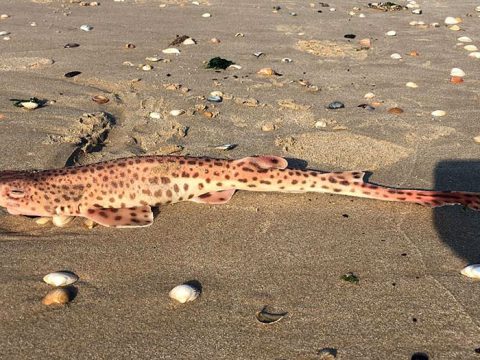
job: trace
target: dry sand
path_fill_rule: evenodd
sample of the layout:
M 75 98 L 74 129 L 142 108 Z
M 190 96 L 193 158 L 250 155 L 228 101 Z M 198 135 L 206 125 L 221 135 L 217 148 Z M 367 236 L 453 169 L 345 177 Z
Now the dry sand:
M 288 157 L 293 165 L 323 170 L 375 170 L 371 181 L 392 186 L 480 191 L 480 147 L 472 138 L 479 134 L 480 60 L 471 59 L 455 39 L 463 34 L 479 42 L 480 24 L 475 1 L 418 1 L 424 13 L 416 16 L 409 11 L 382 12 L 367 9 L 367 1 L 331 1 L 334 13 L 314 2 L 226 1 L 200 1 L 199 7 L 187 1 L 102 1 L 99 7 L 84 7 L 69 1 L 41 0 L 2 0 L 0 11 L 12 17 L 0 21 L 0 31 L 10 31 L 10 40 L 0 40 L 0 170 L 46 168 L 185 148 L 179 154 L 235 158 L 256 154 L 274 154 Z M 477 359 L 480 342 L 480 284 L 461 276 L 458 271 L 468 263 L 480 262 L 479 214 L 456 207 L 434 210 L 412 205 L 331 196 L 238 193 L 228 205 L 212 206 L 184 203 L 162 208 L 153 226 L 142 230 L 84 229 L 79 221 L 64 229 L 37 226 L 32 219 L 0 215 L 0 358 L 5 359 L 242 359 L 319 359 L 322 348 L 336 348 L 338 359 L 408 359 L 416 352 L 425 352 L 433 359 Z M 81 277 L 76 298 L 68 307 L 48 308 L 39 302 L 49 288 L 40 279 L 47 273 L 61 269 L 73 270 Z M 203 295 L 193 303 L 178 306 L 167 297 L 170 288 L 187 280 L 197 280 L 203 285 Z M 270 327 L 257 323 L 254 314 L 265 305 L 290 314 Z M 177 34 L 193 36 L 198 45 L 182 46 L 180 56 L 161 54 Z M 242 66 L 241 70 L 207 71 L 204 62 L 218 55 Z M 31 111 L 13 107 L 9 99 L 33 97 L 51 101 L 44 107 Z M 451 31 L 442 24 L 445 16 L 462 16 L 461 31 Z M 227 94 L 223 103 L 213 106 L 202 99 L 215 89 Z M 449 83 L 450 68 L 459 67 L 467 73 L 464 84 Z M 104 146 L 86 154 L 77 150 L 107 135 Z M 150 72 L 138 68 L 155 54 L 171 61 L 154 63 Z M 263 67 L 272 67 L 283 76 L 259 77 L 255 73 Z M 210 119 L 192 111 L 205 104 L 217 116 Z M 348 271 L 360 277 L 358 286 L 339 280 Z M 214 144 L 236 143 L 239 147 L 227 152 L 211 149 Z M 439 22 L 441 27 L 410 27 L 409 21 Z M 373 49 L 359 51 L 358 39 L 372 38 Z M 333 111 L 324 108 L 333 100 L 343 101 L 347 108 Z M 106 95 L 111 101 L 101 106 L 90 100 L 93 95 Z M 373 112 L 356 106 L 374 101 L 382 102 Z M 432 120 L 431 111 L 445 109 L 447 116 Z M 173 109 L 184 109 L 188 113 L 175 118 L 167 114 Z M 388 114 L 387 109 L 396 106 L 405 110 L 401 115 Z M 167 90 L 168 84 L 180 84 L 189 91 Z M 275 125 L 276 131 L 262 132 L 264 124 Z M 79 29 L 84 23 L 95 27 L 89 33 Z M 419 84 L 417 90 L 405 87 L 407 80 Z M 246 106 L 248 97 L 258 100 L 258 106 Z M 161 119 L 149 119 L 151 111 L 161 112 Z M 74 78 L 63 77 L 69 71 L 83 72 Z M 402 61 L 389 58 L 395 51 L 403 55 Z M 363 99 L 366 92 L 376 93 L 374 100 Z M 394 38 L 383 35 L 388 30 L 398 31 Z M 63 48 L 66 43 L 79 43 L 78 48 Z M 325 121 L 326 128 L 315 128 L 316 121 Z M 349 32 L 358 36 L 352 41 L 343 37 Z M 222 40 L 218 45 L 209 42 L 214 36 Z M 362 7 L 352 16 L 348 15 L 354 6 Z M 414 57 L 407 55 L 414 49 L 421 55 Z M 280 62 L 285 56 L 294 60 L 290 63 Z M 257 58 L 251 54 L 259 51 L 266 54 Z M 126 43 L 136 44 L 134 49 L 125 48 Z M 211 19 L 200 16 L 209 11 Z

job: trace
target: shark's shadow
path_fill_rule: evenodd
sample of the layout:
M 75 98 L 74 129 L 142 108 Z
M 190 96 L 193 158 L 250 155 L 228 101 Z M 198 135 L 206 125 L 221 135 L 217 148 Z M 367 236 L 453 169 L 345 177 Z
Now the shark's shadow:
M 480 213 L 469 209 L 463 209 L 458 206 L 447 206 L 433 209 L 433 218 L 434 224 L 438 233 L 441 238 L 456 254 L 464 259 L 469 263 L 476 263 L 480 262 Z M 468 160 L 446 160 L 437 164 L 434 175 L 435 182 L 434 186 L 435 190 L 450 190 L 474 192 L 480 193 L 480 161 Z

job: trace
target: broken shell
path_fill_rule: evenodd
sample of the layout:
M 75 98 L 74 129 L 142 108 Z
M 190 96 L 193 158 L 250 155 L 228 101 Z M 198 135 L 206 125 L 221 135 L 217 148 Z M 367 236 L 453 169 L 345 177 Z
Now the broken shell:
M 290 58 L 282 58 L 281 61 L 287 63 L 291 63 L 293 60 Z
M 468 56 L 476 59 L 480 59 L 480 52 L 471 52 Z
M 407 87 L 412 88 L 418 88 L 418 85 L 416 83 L 412 82 L 407 82 L 406 85 Z
M 268 311 L 267 310 L 267 306 L 264 306 L 261 310 L 256 313 L 256 317 L 258 321 L 264 324 L 272 324 L 277 322 L 284 318 L 288 313 L 287 312 L 277 313 L 272 313 Z
M 258 75 L 267 76 L 280 75 L 276 72 L 271 68 L 261 68 L 257 73 Z
M 170 298 L 171 298 L 181 303 L 185 303 L 187 302 L 194 301 L 200 294 L 200 290 L 197 288 L 187 284 L 183 284 L 177 286 L 172 289 L 169 293 Z
M 450 78 L 450 82 L 455 84 L 459 84 L 464 82 L 463 78 L 458 76 L 453 76 Z
M 460 273 L 465 276 L 476 279 L 480 279 L 480 264 L 474 264 L 470 265 L 461 270 Z
M 71 294 L 71 290 L 70 292 L 68 288 L 59 288 L 49 291 L 42 300 L 43 305 L 64 305 L 69 303 L 72 297 Z
M 244 37 L 244 34 L 239 32 L 240 33 L 236 33 L 235 36 L 236 37 Z
M 412 9 L 412 14 L 420 15 L 422 14 L 422 10 L 420 9 L 414 9 L 413 11 Z
M 45 225 L 49 223 L 52 219 L 51 217 L 40 217 L 35 220 L 36 224 L 41 225 Z
M 21 102 L 20 105 L 24 108 L 30 110 L 31 110 L 35 109 L 39 107 L 39 104 L 35 102 L 31 101 L 26 101 L 28 102 Z
M 99 104 L 104 104 L 109 102 L 109 98 L 106 97 L 102 95 L 96 95 L 92 97 L 92 99 L 93 101 Z
M 396 36 L 397 33 L 395 32 L 397 31 L 391 30 L 389 31 L 384 35 L 391 36 Z
M 463 20 L 459 17 L 446 17 L 444 23 L 447 25 L 455 25 L 461 23 L 462 23 Z
M 209 13 L 205 13 L 201 15 L 203 16 L 201 17 L 206 18 L 210 18 L 212 15 Z
M 472 42 L 472 39 L 466 36 L 461 36 L 463 37 L 459 37 L 457 40 L 460 42 L 463 42 L 468 43 Z
M 195 40 L 191 38 L 189 38 L 185 39 L 182 43 L 182 44 L 187 45 L 192 45 L 196 44 L 196 41 Z
M 226 144 L 222 145 L 214 146 L 213 148 L 217 150 L 226 150 L 224 151 L 235 149 L 233 148 L 237 147 L 237 144 Z
M 174 109 L 176 110 L 171 110 L 170 113 L 171 116 L 179 116 L 185 113 L 185 110 L 179 109 Z
M 0 14 L 0 19 L 4 20 L 5 19 L 9 18 L 11 16 L 7 14 L 2 14 L 1 16 Z
M 366 99 L 371 99 L 375 97 L 375 94 L 370 92 L 364 95 L 365 100 Z
M 262 52 L 254 52 L 253 55 L 258 58 L 263 55 L 265 54 Z
M 144 71 L 149 71 L 153 69 L 153 67 L 151 65 L 147 64 L 145 65 L 143 65 L 141 69 Z
M 465 76 L 465 72 L 459 68 L 452 68 L 450 74 L 452 76 L 464 77 Z
M 159 57 L 155 56 L 151 57 L 146 57 L 145 60 L 148 61 L 153 62 L 157 62 L 163 60 Z
M 228 66 L 227 70 L 228 69 L 232 69 L 239 70 L 243 68 L 240 66 L 240 65 L 235 64 Z
M 88 32 L 92 30 L 93 30 L 93 26 L 87 25 L 83 25 L 79 27 L 81 28 L 80 29 L 84 31 Z
M 177 48 L 166 48 L 168 49 L 164 49 L 163 48 L 162 53 L 167 54 L 176 54 L 176 55 L 180 54 L 180 50 Z
M 220 43 L 221 41 L 217 38 L 213 38 L 209 40 L 211 41 L 209 42 L 216 43 Z
M 464 46 L 464 49 L 471 52 L 476 51 L 478 50 L 477 46 L 473 45 L 469 44 L 471 45 L 468 45 Z
M 436 110 L 432 112 L 431 115 L 435 117 L 441 117 L 446 115 L 446 112 L 442 110 Z
M 74 273 L 70 271 L 59 271 L 57 272 L 49 273 L 43 277 L 43 281 L 48 284 L 57 287 L 63 286 L 67 286 L 73 284 L 79 280 L 79 277 Z
M 7 31 L 0 31 L 0 36 L 3 36 L 11 34 Z
M 390 55 L 391 58 L 397 60 L 402 59 L 402 56 L 398 53 L 394 53 Z
M 455 31 L 459 31 L 461 28 L 457 25 L 452 25 L 448 27 L 450 30 Z
M 126 45 L 125 43 L 125 48 L 129 49 L 133 49 L 136 48 L 136 45 L 135 45 L 131 43 L 127 43 Z
M 366 49 L 370 49 L 371 47 L 371 39 L 369 38 L 365 38 L 360 40 L 359 39 L 359 43 L 362 48 Z

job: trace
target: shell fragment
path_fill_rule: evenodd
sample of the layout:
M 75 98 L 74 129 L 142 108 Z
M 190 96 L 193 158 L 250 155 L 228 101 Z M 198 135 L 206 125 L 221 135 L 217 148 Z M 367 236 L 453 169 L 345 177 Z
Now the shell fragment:
M 461 270 L 460 273 L 465 276 L 476 279 L 480 279 L 480 264 L 474 264 L 470 265 Z
M 180 50 L 177 48 L 167 48 L 162 50 L 162 53 L 167 54 L 173 54 L 177 55 L 180 54 Z

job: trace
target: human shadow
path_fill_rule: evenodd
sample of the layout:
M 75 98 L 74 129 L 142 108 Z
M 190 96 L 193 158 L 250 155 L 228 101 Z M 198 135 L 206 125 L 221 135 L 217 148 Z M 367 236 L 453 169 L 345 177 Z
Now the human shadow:
M 434 224 L 438 233 L 441 238 L 456 254 L 464 259 L 469 263 L 480 263 L 480 213 L 469 209 L 463 209 L 458 206 L 446 206 L 444 207 L 438 207 L 433 209 L 433 216 Z M 480 193 L 480 161 L 470 160 L 446 160 L 438 163 L 434 171 L 435 184 L 434 186 L 435 190 L 445 190 L 475 192 Z

